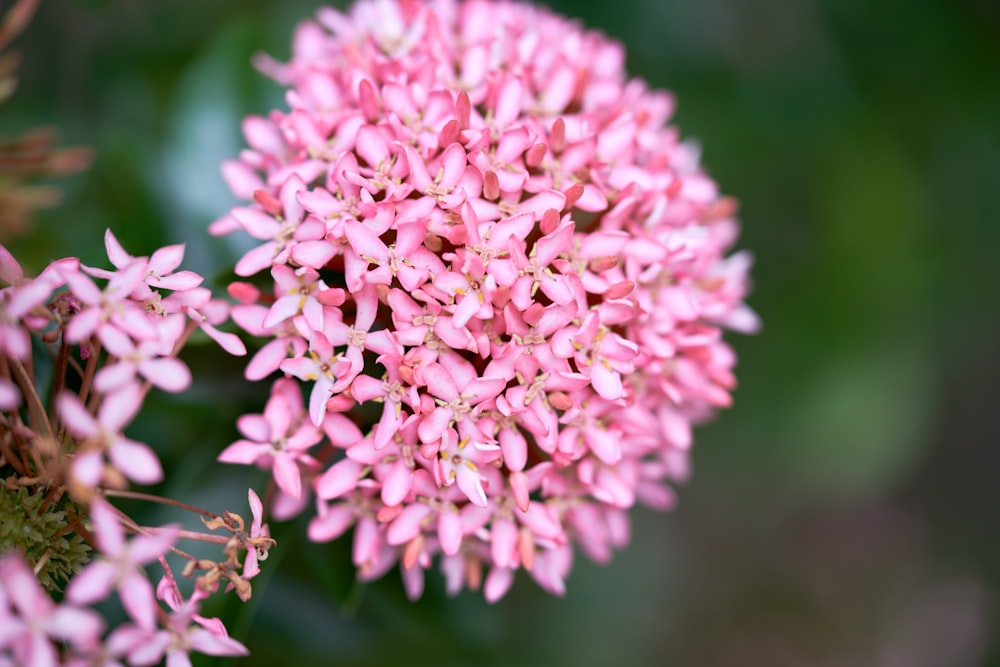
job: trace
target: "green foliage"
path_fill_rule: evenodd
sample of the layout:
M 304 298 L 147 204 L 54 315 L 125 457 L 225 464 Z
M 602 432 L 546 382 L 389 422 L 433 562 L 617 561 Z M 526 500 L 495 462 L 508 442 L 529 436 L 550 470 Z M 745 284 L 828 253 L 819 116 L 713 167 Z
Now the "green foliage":
M 0 484 L 0 553 L 19 551 L 24 554 L 29 564 L 36 569 L 39 582 L 49 591 L 61 590 L 62 586 L 89 561 L 91 549 L 70 526 L 70 515 L 77 516 L 80 510 L 67 497 L 53 503 L 46 488 L 30 490 L 26 487 L 8 488 L 6 484 Z

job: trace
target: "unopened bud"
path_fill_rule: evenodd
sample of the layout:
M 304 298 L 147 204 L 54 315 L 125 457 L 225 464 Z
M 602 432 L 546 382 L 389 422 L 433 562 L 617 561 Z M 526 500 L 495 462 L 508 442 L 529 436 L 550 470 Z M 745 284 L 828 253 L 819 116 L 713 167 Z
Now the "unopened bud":
M 589 263 L 589 268 L 592 272 L 599 273 L 611 269 L 618 265 L 619 260 L 617 256 L 613 255 L 607 255 L 594 258 Z

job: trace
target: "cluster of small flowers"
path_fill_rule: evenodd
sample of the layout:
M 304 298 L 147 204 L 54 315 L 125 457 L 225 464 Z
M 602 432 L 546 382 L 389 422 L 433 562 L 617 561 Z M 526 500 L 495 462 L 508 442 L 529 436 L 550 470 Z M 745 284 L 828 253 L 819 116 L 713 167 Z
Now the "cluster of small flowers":
M 200 601 L 215 590 L 198 585 L 186 600 L 163 556 L 181 532 L 171 525 L 127 541 L 117 511 L 103 499 L 94 499 L 89 506 L 91 526 L 100 555 L 71 579 L 62 602 L 57 604 L 41 586 L 35 575 L 18 553 L 0 555 L 0 664 L 55 666 L 122 665 L 122 660 L 135 667 L 157 664 L 165 657 L 169 665 L 190 666 L 189 651 L 218 656 L 247 655 L 247 648 L 229 636 L 221 620 L 198 615 Z M 129 619 L 105 634 L 106 622 L 90 605 L 105 601 L 115 589 Z M 165 573 L 155 590 L 141 566 L 159 560 Z M 4 661 L 13 657 L 14 663 Z
M 86 500 L 97 486 L 123 488 L 128 480 L 147 485 L 163 479 L 159 460 L 148 446 L 125 437 L 123 431 L 136 415 L 150 386 L 176 393 L 190 386 L 191 372 L 175 355 L 198 326 L 232 354 L 247 353 L 239 338 L 214 327 L 228 317 L 228 306 L 200 285 L 202 278 L 191 271 L 176 271 L 184 256 L 183 245 L 164 247 L 148 258 L 129 256 L 109 230 L 104 241 L 114 271 L 89 267 L 72 258 L 54 261 L 34 279 L 25 279 L 17 261 L 0 246 L 0 278 L 9 284 L 0 293 L 0 350 L 5 360 L 0 372 L 0 410 L 15 411 L 23 399 L 17 385 L 34 385 L 27 372 L 32 360 L 31 334 L 36 334 L 47 344 L 61 347 L 54 378 L 61 383 L 71 360 L 70 346 L 78 346 L 80 361 L 88 366 L 79 373 L 82 384 L 77 394 L 59 385 L 54 392 L 59 420 L 80 444 L 70 459 L 59 448 L 51 452 L 61 461 L 69 461 L 68 470 L 51 472 L 63 476 L 77 499 Z M 20 426 L 21 438 L 53 437 L 56 433 L 44 415 L 38 396 L 27 396 L 31 424 Z M 91 396 L 87 406 L 80 397 Z M 107 281 L 102 289 L 95 280 Z M 164 298 L 160 290 L 173 292 Z
M 624 75 L 621 45 L 541 8 L 512 2 L 363 0 L 345 14 L 326 7 L 296 30 L 290 63 L 260 59 L 262 70 L 286 86 L 289 111 L 245 119 L 243 129 L 250 148 L 222 168 L 234 194 L 248 201 L 211 225 L 214 235 L 243 231 L 262 243 L 240 258 L 235 273 L 248 279 L 267 270 L 271 279 L 232 283 L 233 319 L 251 334 L 271 339 L 254 356 L 245 375 L 255 381 L 280 372 L 263 415 L 247 415 L 238 424 L 244 438 L 223 451 L 221 460 L 270 468 L 279 489 L 274 515 L 292 517 L 315 495 L 318 511 L 308 530 L 313 541 L 331 540 L 354 525 L 354 561 L 363 580 L 379 577 L 400 560 L 408 594 L 420 596 L 424 572 L 439 554 L 449 592 L 483 584 L 487 600 L 500 599 L 522 567 L 546 590 L 562 594 L 575 543 L 599 562 L 630 539 L 627 510 L 637 501 L 663 509 L 674 502 L 668 483 L 686 477 L 692 426 L 730 403 L 735 355 L 721 338 L 721 327 L 752 333 L 759 323 L 746 304 L 748 254 L 725 255 L 738 236 L 734 204 L 700 168 L 698 152 L 669 125 L 674 99 Z M 307 408 L 294 377 L 310 386 Z
M 106 500 L 113 495 L 128 495 L 129 481 L 147 485 L 163 479 L 159 458 L 148 445 L 132 440 L 124 434 L 152 386 L 171 392 L 183 391 L 192 382 L 189 368 L 175 356 L 198 327 L 233 355 L 247 352 L 238 337 L 215 327 L 229 316 L 227 303 L 214 299 L 197 274 L 177 270 L 184 256 L 183 246 L 164 247 L 148 257 L 130 257 L 109 231 L 104 240 L 114 271 L 88 267 L 76 259 L 55 260 L 37 278 L 26 278 L 14 257 L 0 245 L 0 321 L 0 494 L 26 489 L 45 505 L 70 508 L 55 515 L 66 519 L 56 534 L 34 535 L 39 527 L 27 525 L 0 554 L 0 664 L 65 665 L 151 665 L 166 657 L 170 664 L 185 665 L 189 650 L 218 655 L 243 655 L 247 649 L 229 637 L 220 621 L 198 616 L 199 602 L 224 582 L 244 600 L 250 596 L 249 579 L 258 572 L 257 560 L 270 546 L 258 496 L 250 491 L 253 520 L 249 530 L 240 516 L 227 512 L 222 517 L 199 510 L 208 529 L 226 529 L 228 536 L 140 526 Z M 53 559 L 67 533 L 81 534 L 97 553 L 88 563 L 74 562 L 65 565 L 71 573 L 61 603 L 55 603 L 36 576 Z M 197 560 L 173 546 L 180 536 L 225 544 L 223 561 Z M 204 570 L 187 599 L 182 595 L 163 555 L 169 550 L 188 559 L 185 576 Z M 107 622 L 88 606 L 103 602 L 115 589 L 129 620 L 105 634 Z M 142 567 L 158 560 L 166 572 L 155 592 Z M 43 555 L 33 562 L 17 539 L 42 543 Z M 6 516 L 4 522 L 29 521 L 30 517 Z M 126 540 L 126 528 L 137 536 Z M 160 502 L 172 501 L 136 494 Z M 241 565 L 238 554 L 248 552 Z

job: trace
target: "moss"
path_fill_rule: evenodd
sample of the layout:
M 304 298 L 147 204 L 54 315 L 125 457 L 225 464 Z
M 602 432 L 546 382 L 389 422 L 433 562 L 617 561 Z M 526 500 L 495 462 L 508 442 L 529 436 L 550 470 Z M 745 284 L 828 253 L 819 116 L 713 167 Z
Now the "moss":
M 28 489 L 24 487 L 8 488 L 0 482 L 0 553 L 16 551 L 23 553 L 30 565 L 37 570 L 38 581 L 50 592 L 60 590 L 66 583 L 90 558 L 90 547 L 85 543 L 80 535 L 69 527 L 68 509 L 74 516 L 81 512 L 68 497 L 55 502 L 46 502 L 47 488 Z

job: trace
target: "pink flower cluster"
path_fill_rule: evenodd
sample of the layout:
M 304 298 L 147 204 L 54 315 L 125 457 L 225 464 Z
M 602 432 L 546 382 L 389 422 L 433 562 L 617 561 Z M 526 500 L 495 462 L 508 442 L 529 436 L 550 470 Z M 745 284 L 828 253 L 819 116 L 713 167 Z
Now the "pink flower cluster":
M 176 527 L 165 527 L 154 533 L 127 540 L 116 511 L 105 500 L 94 500 L 90 506 L 91 526 L 100 555 L 72 579 L 59 605 L 47 594 L 18 553 L 0 554 L 0 664 L 80 667 L 97 665 L 112 666 L 127 664 L 136 667 L 158 664 L 163 660 L 173 667 L 191 666 L 189 651 L 218 656 L 247 655 L 247 648 L 229 636 L 220 619 L 198 616 L 200 603 L 210 592 L 198 586 L 186 600 L 163 557 L 181 532 Z M 89 606 L 107 600 L 114 590 L 129 619 L 105 635 L 106 621 Z M 155 591 L 141 566 L 159 560 L 165 573 Z M 14 663 L 4 661 L 13 657 Z
M 424 571 L 438 554 L 449 591 L 480 585 L 491 602 L 503 596 L 521 568 L 549 592 L 562 593 L 575 545 L 600 562 L 629 540 L 627 510 L 637 502 L 665 509 L 674 502 L 669 482 L 686 478 L 692 426 L 730 403 L 735 357 L 720 335 L 723 327 L 752 333 L 759 323 L 746 304 L 748 254 L 726 255 L 738 235 L 734 204 L 699 167 L 699 153 L 669 125 L 674 99 L 624 75 L 621 45 L 541 8 L 511 2 L 362 0 L 346 14 L 326 8 L 296 30 L 290 63 L 261 59 L 260 66 L 286 87 L 289 110 L 243 121 L 249 148 L 222 168 L 233 193 L 248 201 L 211 225 L 215 235 L 242 231 L 260 242 L 235 265 L 237 274 L 253 280 L 231 284 L 234 320 L 250 333 L 268 339 L 246 369 L 249 380 L 279 374 L 263 415 L 248 415 L 238 423 L 243 437 L 222 453 L 221 460 L 269 467 L 281 492 L 274 508 L 279 518 L 294 515 L 314 493 L 318 511 L 308 530 L 313 541 L 331 540 L 354 526 L 354 562 L 362 579 L 376 578 L 400 561 L 408 594 L 420 596 Z M 306 386 L 307 405 L 292 377 Z
M 254 491 L 248 492 L 253 518 L 248 528 L 239 516 L 228 512 L 221 517 L 200 510 L 208 529 L 227 529 L 229 536 L 185 532 L 171 526 L 152 528 L 140 526 L 108 502 L 106 496 L 129 494 L 128 483 L 151 484 L 163 479 L 161 463 L 153 450 L 124 434 L 152 387 L 179 393 L 191 384 L 191 372 L 176 355 L 198 327 L 232 354 L 246 354 L 240 338 L 215 327 L 228 317 L 228 304 L 214 299 L 197 274 L 177 270 L 184 256 L 183 245 L 169 246 L 143 258 L 128 255 L 109 231 L 104 242 L 114 270 L 87 267 L 74 257 L 53 262 L 37 278 L 26 278 L 14 257 L 0 245 L 0 341 L 0 495 L 17 490 L 45 496 L 45 504 L 52 508 L 68 494 L 67 510 L 56 513 L 67 523 L 58 533 L 31 539 L 50 538 L 50 550 L 36 562 L 27 563 L 19 548 L 0 555 L 0 665 L 153 665 L 164 659 L 171 665 L 190 665 L 189 651 L 218 655 L 245 655 L 246 647 L 229 637 L 221 621 L 198 616 L 200 602 L 224 582 L 243 599 L 250 597 L 250 579 L 258 573 L 257 560 L 273 543 L 262 523 L 262 506 Z M 63 537 L 72 531 L 90 543 L 97 555 L 70 577 L 60 604 L 42 588 L 36 575 Z M 180 536 L 226 545 L 224 561 L 197 560 L 173 546 Z M 183 596 L 164 557 L 168 549 L 188 559 L 184 574 L 205 570 L 187 599 Z M 90 606 L 104 602 L 115 592 L 129 620 L 106 633 L 107 622 Z M 143 567 L 158 560 L 166 573 L 155 591 Z M 52 353 L 49 391 L 41 391 L 40 358 Z M 144 493 L 131 496 L 198 509 Z M 19 516 L 3 516 L 4 523 L 30 520 Z M 137 536 L 127 540 L 126 528 Z M 239 552 L 248 552 L 241 565 Z
M 247 353 L 240 339 L 213 326 L 228 318 L 228 306 L 200 285 L 202 277 L 189 271 L 177 271 L 185 251 L 180 244 L 159 249 L 149 257 L 130 257 L 109 230 L 104 241 L 114 271 L 85 266 L 73 257 L 53 262 L 34 279 L 26 279 L 18 263 L 4 248 L 0 257 L 0 277 L 9 285 L 0 291 L 0 352 L 6 359 L 3 366 L 29 364 L 32 356 L 31 334 L 39 335 L 45 342 L 78 347 L 80 358 L 91 370 L 82 372 L 84 382 L 78 395 L 64 389 L 56 395 L 57 414 L 64 427 L 80 441 L 63 476 L 77 497 L 85 500 L 97 486 L 124 487 L 126 479 L 145 485 L 161 481 L 163 472 L 156 456 L 148 446 L 125 437 L 123 431 L 137 413 L 150 386 L 173 392 L 184 391 L 191 383 L 190 370 L 174 356 L 197 326 L 233 355 Z M 15 411 L 23 399 L 8 371 L 0 375 L 0 410 Z M 36 416 L 28 429 L 49 431 L 53 425 L 37 418 L 36 406 L 29 405 L 29 413 Z M 25 429 L 21 435 L 47 435 Z

